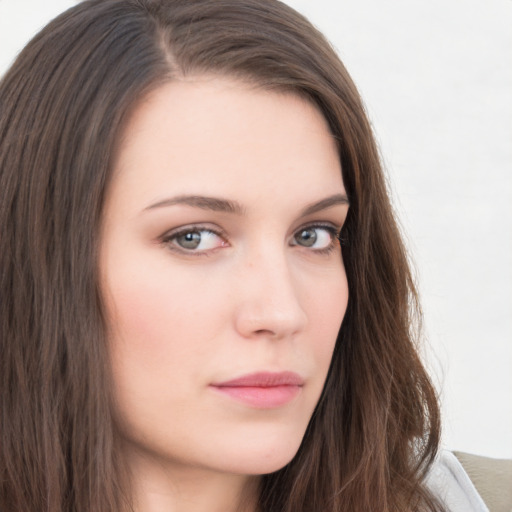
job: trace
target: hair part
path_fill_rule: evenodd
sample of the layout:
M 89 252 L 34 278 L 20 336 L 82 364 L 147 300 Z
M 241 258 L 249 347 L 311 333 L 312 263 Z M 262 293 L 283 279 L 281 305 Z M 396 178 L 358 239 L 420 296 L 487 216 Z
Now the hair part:
M 1 396 L 0 509 L 32 511 L 115 511 L 131 509 L 126 474 L 117 444 L 106 322 L 98 277 L 98 244 L 104 200 L 122 130 L 133 109 L 146 94 L 163 83 L 205 73 L 238 78 L 269 90 L 289 91 L 311 100 L 325 117 L 338 144 L 344 182 L 351 204 L 343 234 L 349 242 L 342 250 L 349 286 L 349 302 L 324 390 L 296 457 L 284 468 L 262 478 L 260 509 L 267 512 L 442 510 L 422 482 L 439 444 L 440 423 L 436 394 L 416 352 L 415 320 L 421 315 L 405 251 L 390 204 L 375 142 L 356 87 L 328 42 L 305 18 L 277 0 L 86 0 L 57 17 L 28 44 L 0 84 L 0 290 L 0 392 Z

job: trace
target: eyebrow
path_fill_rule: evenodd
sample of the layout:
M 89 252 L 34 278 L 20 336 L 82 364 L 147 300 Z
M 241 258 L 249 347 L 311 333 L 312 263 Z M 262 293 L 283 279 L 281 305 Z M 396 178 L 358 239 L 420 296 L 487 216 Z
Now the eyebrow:
M 350 205 L 348 198 L 346 194 L 335 194 L 319 201 L 311 204 L 304 208 L 300 216 L 305 216 L 310 215 L 337 205 Z
M 184 205 L 211 211 L 231 213 L 238 215 L 243 215 L 245 211 L 241 204 L 235 201 L 218 198 L 194 195 L 184 195 L 166 199 L 165 199 L 146 207 L 144 211 L 163 207 L 167 207 L 175 205 Z
M 151 210 L 164 207 L 168 207 L 176 205 L 184 205 L 211 211 L 229 213 L 241 216 L 245 214 L 245 209 L 241 204 L 236 201 L 213 197 L 194 195 L 182 195 L 165 199 L 146 207 L 143 211 Z M 307 206 L 301 211 L 301 216 L 305 216 L 310 215 L 337 205 L 349 205 L 349 201 L 346 194 L 335 194 Z

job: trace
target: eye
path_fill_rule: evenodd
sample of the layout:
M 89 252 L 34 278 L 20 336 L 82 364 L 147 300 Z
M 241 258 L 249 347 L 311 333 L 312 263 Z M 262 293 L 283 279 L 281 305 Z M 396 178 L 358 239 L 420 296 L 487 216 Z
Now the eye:
M 293 235 L 293 239 L 291 245 L 295 245 L 319 251 L 327 250 L 334 248 L 337 237 L 338 230 L 333 226 L 316 225 L 318 226 L 309 226 L 301 228 Z
M 191 227 L 172 232 L 166 235 L 162 241 L 172 249 L 184 252 L 199 253 L 205 252 L 228 245 L 225 239 L 221 234 L 207 228 L 197 227 Z

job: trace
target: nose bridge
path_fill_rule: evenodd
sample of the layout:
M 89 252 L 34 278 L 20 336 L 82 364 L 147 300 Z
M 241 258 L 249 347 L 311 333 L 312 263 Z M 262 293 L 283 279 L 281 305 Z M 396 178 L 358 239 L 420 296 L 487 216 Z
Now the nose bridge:
M 240 297 L 236 320 L 238 330 L 245 336 L 266 335 L 278 338 L 290 336 L 302 330 L 307 322 L 306 313 L 302 306 L 298 285 L 287 258 L 286 251 L 274 245 L 248 254 L 241 263 L 240 282 Z

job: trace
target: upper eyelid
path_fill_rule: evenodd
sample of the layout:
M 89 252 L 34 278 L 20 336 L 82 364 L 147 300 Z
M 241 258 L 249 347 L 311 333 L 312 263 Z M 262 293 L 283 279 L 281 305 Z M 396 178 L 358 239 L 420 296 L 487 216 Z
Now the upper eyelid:
M 159 238 L 163 240 L 173 237 L 178 236 L 184 233 L 198 231 L 206 231 L 214 234 L 221 237 L 225 237 L 226 235 L 223 229 L 213 226 L 200 223 L 196 224 L 192 224 L 186 225 L 171 229 L 162 234 Z
M 226 232 L 220 227 L 200 223 L 196 224 L 190 224 L 168 230 L 158 238 L 164 239 L 182 234 L 184 233 L 196 231 L 207 231 L 222 237 L 227 238 Z M 310 228 L 318 228 L 331 229 L 339 233 L 343 227 L 338 224 L 330 221 L 309 221 L 293 229 L 292 235 L 303 229 Z
M 338 225 L 338 223 L 330 221 L 311 221 L 305 223 L 301 225 L 296 229 L 293 231 L 296 231 L 304 228 L 305 227 L 322 227 L 327 228 L 332 227 L 337 229 L 342 227 Z
M 329 221 L 310 221 L 312 222 L 305 223 L 298 227 L 299 228 L 294 229 L 293 234 L 294 234 L 303 229 L 312 228 L 321 228 L 333 231 L 338 234 L 342 231 L 342 226 L 337 223 Z

